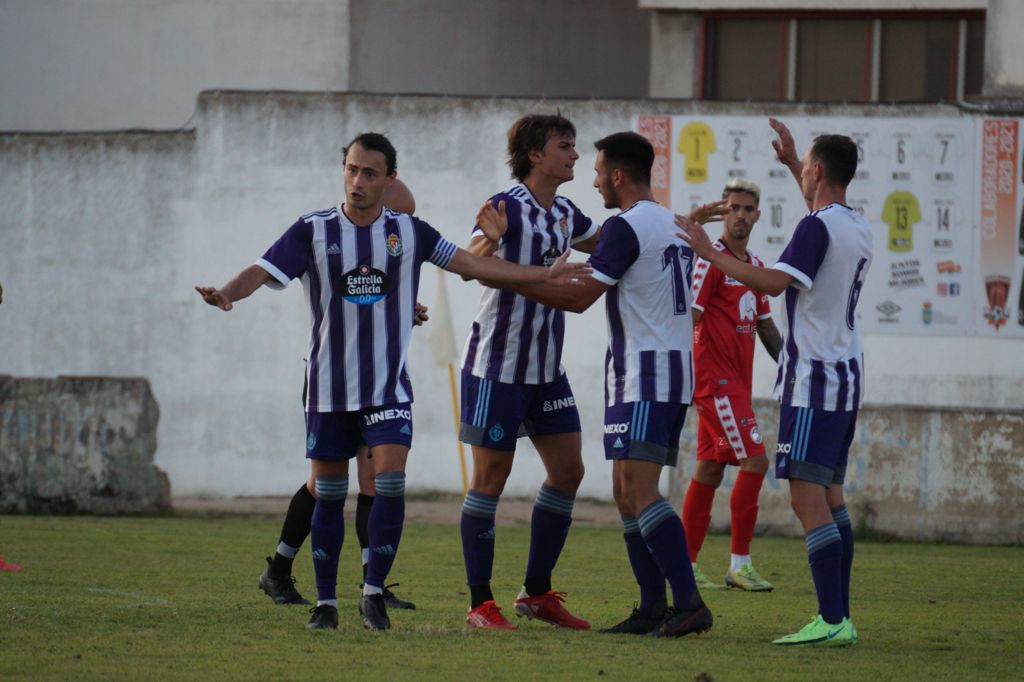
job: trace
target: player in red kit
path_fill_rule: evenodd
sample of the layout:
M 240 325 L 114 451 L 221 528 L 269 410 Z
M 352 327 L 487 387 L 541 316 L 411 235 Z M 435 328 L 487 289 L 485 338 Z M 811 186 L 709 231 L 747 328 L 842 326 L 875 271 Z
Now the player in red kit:
M 715 491 L 722 482 L 726 464 L 740 467 L 730 497 L 732 558 L 725 580 L 726 585 L 750 591 L 770 591 L 774 587 L 753 569 L 749 550 L 757 517 L 759 492 L 769 465 L 763 441 L 751 403 L 751 383 L 756 334 L 776 361 L 783 341 L 771 318 L 768 296 L 743 285 L 703 259 L 698 259 L 693 275 L 693 313 L 696 384 L 693 398 L 699 417 L 696 467 L 683 504 L 683 519 L 690 558 L 698 584 L 703 589 L 723 587 L 707 579 L 697 567 L 697 558 L 709 527 Z M 716 249 L 759 267 L 764 265 L 747 247 L 749 236 L 760 215 L 758 185 L 738 178 L 727 183 L 722 195 L 727 209 L 722 236 L 715 244 Z

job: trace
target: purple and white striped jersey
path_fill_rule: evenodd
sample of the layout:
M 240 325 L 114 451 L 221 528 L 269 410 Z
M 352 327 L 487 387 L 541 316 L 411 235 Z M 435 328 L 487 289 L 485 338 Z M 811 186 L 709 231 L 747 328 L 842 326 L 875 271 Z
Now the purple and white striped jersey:
M 413 400 L 412 387 L 406 368 L 407 351 L 411 336 L 421 265 L 426 260 L 444 269 L 458 249 L 428 224 L 412 216 L 385 209 L 370 226 L 355 226 L 339 207 L 305 215 L 289 228 L 256 263 L 273 276 L 268 286 L 281 290 L 294 278 L 301 277 L 310 312 L 312 328 L 307 369 L 306 412 L 342 412 Z
M 872 258 L 872 237 L 870 225 L 860 214 L 845 205 L 833 203 L 804 217 L 797 226 L 792 238 L 774 267 L 793 276 L 795 280 L 785 293 L 786 341 L 780 354 L 775 396 L 782 403 L 795 407 L 807 407 L 829 411 L 849 411 L 861 407 L 864 391 L 864 359 L 856 307 Z
M 484 288 L 480 309 L 472 325 L 463 353 L 462 368 L 475 376 L 503 383 L 538 384 L 551 382 L 564 373 L 561 363 L 564 328 L 564 313 L 507 290 Z M 505 202 L 508 228 L 495 254 L 509 261 L 525 265 L 549 265 L 569 247 L 592 236 L 598 228 L 566 197 L 556 196 L 550 210 L 544 209 L 524 184 L 519 184 L 506 191 L 493 196 L 490 201 L 496 208 L 500 200 Z M 475 226 L 473 236 L 483 235 L 482 231 Z
M 643 401 L 683 404 L 691 404 L 694 386 L 692 321 L 691 317 L 693 250 L 678 237 L 672 212 L 652 201 L 642 200 L 605 222 L 590 262 L 594 278 L 610 286 L 605 295 L 609 343 L 606 358 L 606 405 Z

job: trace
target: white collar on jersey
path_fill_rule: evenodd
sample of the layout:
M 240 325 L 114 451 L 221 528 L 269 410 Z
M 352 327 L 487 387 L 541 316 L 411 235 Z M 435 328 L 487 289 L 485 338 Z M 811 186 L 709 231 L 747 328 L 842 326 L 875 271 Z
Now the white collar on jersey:
M 344 211 L 344 204 L 339 204 L 338 209 L 339 221 L 343 224 L 350 225 L 354 227 L 368 227 L 373 226 L 384 220 L 387 211 L 386 207 L 382 207 L 380 214 L 370 223 L 367 225 L 360 225 L 351 220 Z

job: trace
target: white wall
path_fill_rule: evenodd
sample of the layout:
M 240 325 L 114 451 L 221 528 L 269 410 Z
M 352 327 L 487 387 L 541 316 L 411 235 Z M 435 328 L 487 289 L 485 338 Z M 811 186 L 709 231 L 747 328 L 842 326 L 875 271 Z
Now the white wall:
M 1018 0 L 988 0 L 988 10 L 986 18 L 985 71 L 984 84 L 985 95 L 1021 98 L 1024 94 L 1024 46 L 1020 39 L 1020 33 L 1024 23 L 1024 4 Z
M 341 198 L 340 147 L 359 132 L 376 129 L 389 135 L 399 151 L 399 173 L 416 193 L 420 215 L 458 243 L 465 243 L 476 209 L 490 194 L 511 184 L 504 161 L 505 134 L 510 123 L 524 112 L 560 109 L 574 120 L 579 130 L 577 176 L 564 192 L 599 221 L 609 214 L 591 187 L 594 139 L 629 126 L 636 113 L 765 113 L 760 108 L 656 101 L 554 101 L 306 94 L 206 93 L 199 99 L 194 134 L 0 135 L 0 277 L 5 289 L 0 311 L 0 375 L 98 374 L 148 376 L 161 410 L 157 464 L 169 472 L 173 495 L 288 494 L 306 477 L 300 395 L 308 321 L 299 285 L 280 292 L 261 290 L 227 314 L 203 305 L 192 288 L 196 284 L 220 285 L 251 262 L 300 214 L 332 205 Z M 868 337 L 868 401 L 875 403 L 1015 408 L 1024 405 L 1023 342 L 982 339 Z M 461 488 L 446 372 L 436 365 L 421 337 L 431 333 L 429 325 L 417 331 L 409 360 L 415 388 L 415 445 L 409 464 L 410 489 Z M 580 494 L 608 498 L 611 484 L 600 444 L 605 333 L 602 304 L 568 321 L 565 363 L 581 408 L 588 473 Z M 447 276 L 459 343 L 475 312 L 480 288 Z M 523 447 L 508 490 L 514 494 L 532 495 L 544 475 L 529 447 Z M 757 397 L 767 397 L 775 371 L 763 354 L 755 365 Z M 871 108 L 881 115 L 959 115 L 951 108 Z M 771 114 L 850 114 L 858 109 L 775 107 Z M 420 299 L 433 303 L 437 274 L 426 266 Z
M 51 130 L 115 130 L 129 128 L 167 129 L 185 126 L 192 114 L 198 92 L 208 89 L 346 90 L 349 86 L 349 0 L 60 0 L 8 0 L 0 3 L 0 130 L 38 131 Z

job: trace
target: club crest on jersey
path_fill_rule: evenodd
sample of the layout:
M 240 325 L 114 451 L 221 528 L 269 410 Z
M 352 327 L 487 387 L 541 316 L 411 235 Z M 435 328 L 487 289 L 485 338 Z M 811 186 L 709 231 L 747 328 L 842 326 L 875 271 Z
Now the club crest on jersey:
M 490 429 L 488 433 L 489 437 L 492 442 L 496 442 L 502 440 L 505 434 L 503 427 L 499 424 L 494 424 Z
M 386 249 L 388 254 L 394 257 L 400 256 L 403 252 L 403 248 L 401 238 L 396 234 L 393 233 L 388 235 L 386 242 Z
M 559 225 L 561 233 L 564 239 L 569 237 L 569 232 L 568 221 L 567 217 L 562 217 L 559 221 Z
M 306 447 L 307 451 L 312 451 L 315 447 L 317 440 L 315 434 L 311 433 L 307 436 Z
M 383 272 L 364 264 L 342 275 L 339 284 L 344 300 L 360 305 L 372 304 L 383 299 L 387 292 L 387 275 Z
M 762 444 L 762 437 L 757 426 L 752 426 L 749 433 L 751 441 L 756 444 Z

